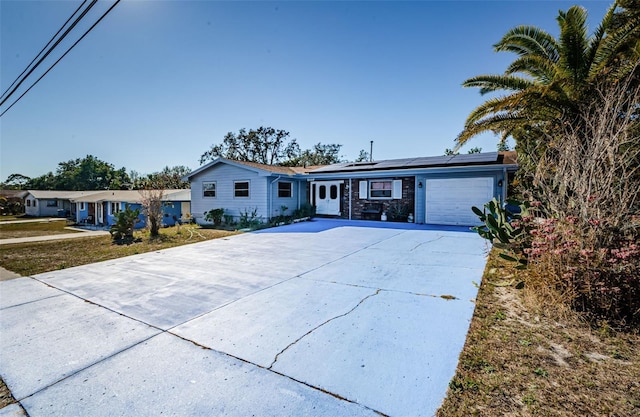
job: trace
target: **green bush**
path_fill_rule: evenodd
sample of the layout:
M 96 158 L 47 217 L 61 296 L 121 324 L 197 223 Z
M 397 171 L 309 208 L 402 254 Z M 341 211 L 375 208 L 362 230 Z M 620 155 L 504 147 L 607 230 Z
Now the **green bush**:
M 240 210 L 239 228 L 256 228 L 262 223 L 258 217 L 257 213 L 258 209 L 255 208 L 250 211 L 246 208 L 244 211 Z
M 205 214 L 204 218 L 206 221 L 213 222 L 213 224 L 217 226 L 221 225 L 225 210 L 222 208 L 217 208 L 208 211 L 203 214 Z
M 311 218 L 315 216 L 316 212 L 316 208 L 315 206 L 308 203 L 306 203 L 301 205 L 299 209 L 294 210 L 293 215 L 292 217 L 295 219 L 308 217 Z
M 130 206 L 126 205 L 125 209 L 119 212 L 114 216 L 115 222 L 111 227 L 109 231 L 114 241 L 124 241 L 126 240 L 133 241 L 133 233 L 135 224 L 139 222 L 140 209 L 132 210 Z

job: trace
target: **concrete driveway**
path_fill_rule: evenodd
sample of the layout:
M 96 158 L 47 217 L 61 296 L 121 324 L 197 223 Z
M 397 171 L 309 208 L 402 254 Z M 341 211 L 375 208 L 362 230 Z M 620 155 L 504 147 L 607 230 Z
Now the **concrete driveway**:
M 80 267 L 0 282 L 0 373 L 29 416 L 377 416 L 432 416 L 442 401 L 464 343 L 486 257 L 485 242 L 475 234 L 456 231 L 366 227 L 354 227 L 348 222 L 323 228 L 314 223 L 272 229 L 271 233 L 251 233 Z M 22 412 L 17 404 L 0 410 L 0 416 Z

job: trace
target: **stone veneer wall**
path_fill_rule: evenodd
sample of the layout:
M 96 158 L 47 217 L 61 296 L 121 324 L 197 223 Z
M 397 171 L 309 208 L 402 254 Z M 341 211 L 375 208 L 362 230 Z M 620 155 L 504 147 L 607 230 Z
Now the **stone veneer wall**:
M 361 213 L 366 203 L 373 203 L 382 204 L 383 211 L 388 211 L 389 205 L 398 203 L 407 205 L 409 208 L 409 213 L 415 214 L 415 176 L 408 177 L 386 177 L 383 179 L 397 180 L 402 179 L 402 199 L 391 199 L 387 200 L 369 199 L 359 199 L 359 181 L 375 179 L 380 178 L 355 179 L 351 180 L 352 196 L 351 208 L 352 210 L 352 219 L 357 220 L 362 218 Z M 349 191 L 346 185 L 343 189 L 342 201 L 345 202 L 342 213 L 342 218 L 348 218 L 349 214 L 348 209 Z

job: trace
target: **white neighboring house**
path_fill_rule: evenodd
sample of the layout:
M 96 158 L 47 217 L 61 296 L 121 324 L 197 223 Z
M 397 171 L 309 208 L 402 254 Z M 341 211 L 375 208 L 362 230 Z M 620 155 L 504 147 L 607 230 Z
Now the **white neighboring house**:
M 199 224 L 206 224 L 204 217 L 206 212 L 212 209 L 221 208 L 225 210 L 225 214 L 233 216 L 236 220 L 244 213 L 256 213 L 257 219 L 264 221 L 279 215 L 289 215 L 308 201 L 308 193 L 309 187 L 305 173 L 312 168 L 287 167 L 267 165 L 257 163 L 231 160 L 223 158 L 218 158 L 213 161 L 195 170 L 182 179 L 191 183 L 191 206 L 193 219 Z M 286 212 L 281 211 L 283 206 L 287 207 Z
M 75 205 L 70 201 L 73 199 L 96 192 L 97 191 L 68 191 L 46 190 L 28 190 L 24 199 L 25 213 L 26 215 L 38 217 L 75 217 L 76 212 Z

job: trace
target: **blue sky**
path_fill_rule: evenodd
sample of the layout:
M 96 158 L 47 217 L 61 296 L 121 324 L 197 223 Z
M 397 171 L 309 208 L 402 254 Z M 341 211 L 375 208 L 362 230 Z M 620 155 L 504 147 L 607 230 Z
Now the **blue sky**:
M 343 144 L 342 155 L 351 161 L 374 140 L 374 159 L 439 155 L 452 146 L 470 111 L 485 100 L 476 89 L 462 89 L 461 82 L 478 74 L 503 72 L 513 55 L 493 52 L 492 46 L 508 29 L 521 24 L 535 25 L 557 35 L 556 13 L 578 3 L 588 9 L 592 33 L 612 1 L 436 1 L 390 2 L 343 1 L 333 2 L 291 1 L 286 2 L 202 1 L 123 1 L 47 75 L 0 119 L 0 181 L 14 172 L 33 177 L 55 170 L 58 163 L 91 154 L 114 165 L 145 174 L 178 164 L 197 169 L 200 155 L 230 131 L 268 126 L 289 131 L 304 149 L 318 142 Z M 22 1 L 0 0 L 0 83 L 3 92 L 79 5 L 80 1 Z M 462 152 L 474 146 L 494 152 L 497 140 L 489 134 L 472 139 Z M 111 3 L 101 0 L 87 20 L 94 22 Z

